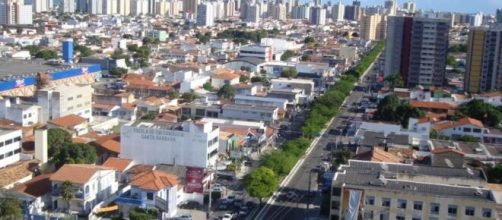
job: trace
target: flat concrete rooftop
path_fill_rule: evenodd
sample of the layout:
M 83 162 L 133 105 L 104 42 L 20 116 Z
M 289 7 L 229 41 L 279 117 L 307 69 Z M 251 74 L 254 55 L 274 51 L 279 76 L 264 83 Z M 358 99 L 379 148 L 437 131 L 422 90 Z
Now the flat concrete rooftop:
M 68 65 L 64 64 L 60 65 L 52 65 L 47 61 L 38 59 L 34 60 L 22 60 L 8 59 L 2 58 L 0 61 L 0 81 L 4 77 L 11 75 L 14 76 L 30 75 L 34 75 L 39 72 L 53 72 L 60 71 L 68 69 L 83 67 L 88 67 L 94 64 L 87 64 L 81 63 Z

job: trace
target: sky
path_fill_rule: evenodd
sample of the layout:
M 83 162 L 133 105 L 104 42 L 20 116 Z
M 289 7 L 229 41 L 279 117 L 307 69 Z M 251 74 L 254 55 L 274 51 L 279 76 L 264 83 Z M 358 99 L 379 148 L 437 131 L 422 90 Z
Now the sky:
M 466 12 L 473 13 L 478 12 L 482 12 L 486 14 L 495 14 L 495 8 L 502 8 L 502 0 L 413 0 L 416 4 L 418 9 L 426 10 L 433 9 L 436 11 L 443 11 Z M 366 6 L 371 5 L 383 5 L 385 0 L 360 0 L 362 4 Z M 402 3 L 406 2 L 408 0 L 398 0 L 399 7 L 402 7 Z M 352 4 L 352 0 L 341 0 L 345 4 Z M 338 2 L 338 0 L 330 0 L 334 3 Z M 327 2 L 329 0 L 323 0 L 323 2 Z

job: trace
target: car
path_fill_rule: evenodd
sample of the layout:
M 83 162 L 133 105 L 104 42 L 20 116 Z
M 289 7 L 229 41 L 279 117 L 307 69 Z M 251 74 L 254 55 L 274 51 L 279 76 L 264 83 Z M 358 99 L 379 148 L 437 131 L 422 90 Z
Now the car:
M 340 131 L 337 129 L 330 129 L 329 132 L 330 135 L 340 135 Z
M 229 203 L 233 203 L 236 199 L 236 197 L 232 195 L 228 196 L 226 199 Z
M 192 216 L 190 215 L 182 215 L 176 218 L 178 220 L 192 220 Z
M 232 220 L 233 219 L 233 215 L 229 213 L 226 213 L 226 215 L 225 213 L 221 219 L 222 220 Z
M 229 204 L 227 203 L 222 203 L 218 205 L 217 209 L 220 210 L 228 210 L 229 206 Z
M 239 216 L 243 217 L 248 215 L 249 211 L 249 208 L 246 206 L 242 206 L 239 210 Z
M 244 201 L 241 199 L 236 199 L 233 203 L 234 207 L 239 208 L 244 205 Z

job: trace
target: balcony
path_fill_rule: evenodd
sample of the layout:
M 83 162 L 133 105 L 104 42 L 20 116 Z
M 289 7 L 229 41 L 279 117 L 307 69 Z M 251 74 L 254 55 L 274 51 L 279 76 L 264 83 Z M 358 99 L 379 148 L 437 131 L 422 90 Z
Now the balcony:
M 140 206 L 145 206 L 145 201 L 137 194 L 131 194 L 131 191 L 127 191 L 116 198 L 115 202 L 119 204 L 126 204 Z

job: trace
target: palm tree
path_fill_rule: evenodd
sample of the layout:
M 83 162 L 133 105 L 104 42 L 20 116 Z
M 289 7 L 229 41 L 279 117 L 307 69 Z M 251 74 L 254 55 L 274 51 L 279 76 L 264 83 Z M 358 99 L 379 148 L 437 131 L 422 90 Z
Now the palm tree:
M 74 197 L 73 189 L 73 185 L 72 183 L 68 181 L 64 181 L 61 186 L 60 190 L 60 194 L 63 200 L 64 201 L 66 202 L 68 210 L 70 209 L 70 203 L 69 203 Z

